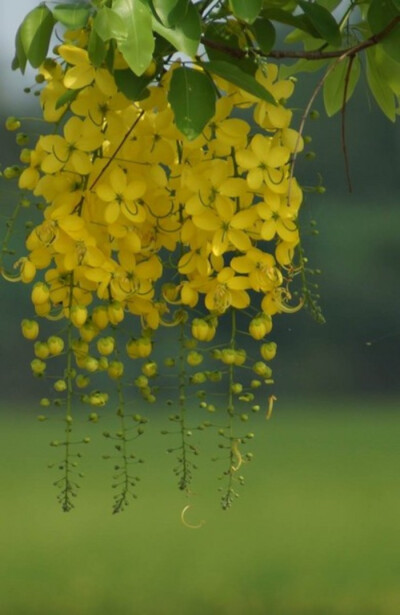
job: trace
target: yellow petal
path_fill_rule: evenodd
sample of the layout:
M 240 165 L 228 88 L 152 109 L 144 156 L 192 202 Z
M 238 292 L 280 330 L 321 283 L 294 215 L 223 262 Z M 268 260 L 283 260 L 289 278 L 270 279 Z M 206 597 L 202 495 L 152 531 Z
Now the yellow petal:
M 255 265 L 254 261 L 246 256 L 233 257 L 230 262 L 230 266 L 238 273 L 243 273 L 241 274 L 249 273 L 253 270 Z
M 273 239 L 276 233 L 276 224 L 275 220 L 271 219 L 269 220 L 264 222 L 261 228 L 260 234 L 261 234 L 262 239 L 263 239 L 267 241 Z
M 237 229 L 230 229 L 228 232 L 228 236 L 230 241 L 236 248 L 242 252 L 245 252 L 251 248 L 252 244 L 250 239 L 248 235 L 244 231 Z
M 286 164 L 290 157 L 290 151 L 287 147 L 279 146 L 271 147 L 269 151 L 265 156 L 265 163 L 269 166 L 276 168 L 280 167 Z
M 221 226 L 221 222 L 220 218 L 216 216 L 213 212 L 210 211 L 206 213 L 198 216 L 193 216 L 193 222 L 196 227 L 206 231 L 215 231 Z
M 230 228 L 241 229 L 250 229 L 258 217 L 257 208 L 253 207 L 241 211 L 234 215 L 230 223 Z
M 251 169 L 256 168 L 259 164 L 259 160 L 256 155 L 252 151 L 248 150 L 238 150 L 235 155 L 236 161 L 239 166 L 245 169 Z
M 120 205 L 115 201 L 111 201 L 107 206 L 104 213 L 104 218 L 106 223 L 109 224 L 113 224 L 118 218 L 120 214 Z
M 247 292 L 243 290 L 232 290 L 231 293 L 231 305 L 236 308 L 239 309 L 244 309 L 250 305 L 250 298 Z
M 64 85 L 67 89 L 80 89 L 89 85 L 93 82 L 95 74 L 94 68 L 89 64 L 85 66 L 75 66 L 67 70 L 63 81 Z
M 255 169 L 251 169 L 247 175 L 247 181 L 248 185 L 251 190 L 259 190 L 261 187 L 263 183 L 264 179 L 264 174 L 261 168 L 253 168 Z
M 230 222 L 236 211 L 236 207 L 235 203 L 231 200 L 225 197 L 217 197 L 215 204 L 216 210 L 218 215 L 222 221 L 226 222 Z M 221 222 L 219 222 L 219 226 L 221 226 Z

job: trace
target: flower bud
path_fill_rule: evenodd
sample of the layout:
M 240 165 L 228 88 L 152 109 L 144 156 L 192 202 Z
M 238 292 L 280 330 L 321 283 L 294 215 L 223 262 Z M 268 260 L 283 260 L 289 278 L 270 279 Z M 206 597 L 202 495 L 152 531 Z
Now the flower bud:
M 82 327 L 86 321 L 88 316 L 88 312 L 86 307 L 81 305 L 76 305 L 71 308 L 70 313 L 70 319 L 73 325 L 78 328 Z M 89 339 L 85 341 L 90 341 Z
M 47 302 L 48 302 L 50 296 L 50 292 L 48 287 L 45 283 L 41 282 L 37 282 L 34 286 L 32 290 L 31 297 L 32 303 L 36 306 L 38 306 Z
M 40 359 L 46 359 L 50 356 L 50 351 L 48 346 L 46 342 L 37 341 L 34 345 L 34 350 L 35 356 L 39 358 Z
M 52 336 L 48 338 L 47 343 L 50 353 L 55 356 L 61 354 L 64 348 L 64 340 L 60 337 L 56 336 Z
M 260 351 L 262 358 L 267 361 L 271 360 L 276 356 L 277 348 L 277 344 L 274 342 L 267 342 L 261 345 Z
M 99 353 L 106 356 L 110 355 L 114 351 L 115 345 L 115 340 L 112 336 L 108 336 L 108 337 L 99 338 L 97 342 L 97 349 Z
M 108 310 L 106 306 L 98 306 L 93 309 L 92 315 L 92 319 L 93 323 L 97 326 L 99 330 L 103 330 L 108 326 L 109 322 Z
M 109 364 L 107 372 L 110 378 L 115 379 L 116 379 L 120 378 L 123 374 L 124 370 L 124 365 L 122 362 L 118 361 L 113 361 L 109 363 Z
M 27 339 L 32 340 L 36 339 L 39 333 L 39 326 L 37 322 L 33 320 L 24 319 L 23 321 L 22 319 L 21 325 L 22 335 Z
M 14 131 L 19 129 L 21 126 L 21 122 L 17 118 L 13 116 L 9 116 L 6 120 L 5 124 L 6 130 L 10 131 Z
M 192 350 L 188 354 L 186 358 L 188 364 L 192 366 L 196 366 L 201 364 L 204 358 L 202 354 L 196 351 Z
M 154 361 L 148 361 L 143 365 L 141 369 L 143 374 L 147 377 L 153 377 L 157 375 L 158 368 L 157 367 L 157 363 Z
M 272 372 L 271 368 L 261 361 L 254 363 L 253 367 L 253 371 L 258 375 L 263 378 L 266 379 L 270 378 L 272 376 Z

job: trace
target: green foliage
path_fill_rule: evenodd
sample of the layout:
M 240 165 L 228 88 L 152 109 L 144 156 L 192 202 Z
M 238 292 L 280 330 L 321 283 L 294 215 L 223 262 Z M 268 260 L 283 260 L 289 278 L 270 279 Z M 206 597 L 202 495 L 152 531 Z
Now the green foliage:
M 189 7 L 189 0 L 153 0 L 152 4 L 157 16 L 160 20 L 167 28 L 171 28 L 182 22 L 185 17 Z
M 189 139 L 194 139 L 200 134 L 207 123 L 215 113 L 215 109 L 216 91 L 212 82 L 205 74 L 197 70 L 182 67 L 175 70 L 172 76 L 168 99 L 174 112 L 177 126 Z
M 202 28 L 199 13 L 194 5 L 190 4 L 184 18 L 177 24 L 173 27 L 169 28 L 165 26 L 153 16 L 152 26 L 154 31 L 169 42 L 178 51 L 193 58 L 197 51 L 200 41 Z
M 334 18 L 329 11 L 320 5 L 309 2 L 303 0 L 299 0 L 298 4 L 303 10 L 318 33 L 321 39 L 326 41 L 335 47 L 339 47 L 341 43 L 341 36 L 339 28 Z
M 262 6 L 262 0 L 230 0 L 229 4 L 233 13 L 237 18 L 245 21 L 249 23 L 253 23 L 258 16 L 261 10 Z
M 68 28 L 73 30 L 85 27 L 88 21 L 91 11 L 87 4 L 58 4 L 52 10 L 54 19 Z
M 54 18 L 52 13 L 45 5 L 41 5 L 32 10 L 24 19 L 17 33 L 16 48 L 16 60 L 14 60 L 14 67 L 19 68 L 24 72 L 27 61 L 35 68 L 39 67 L 46 57 L 53 28 L 54 24 Z
M 105 65 L 113 72 L 113 49 L 118 48 L 129 67 L 130 71 L 120 71 L 117 77 L 119 88 L 134 101 L 145 95 L 148 80 L 146 73 L 152 63 L 157 66 L 156 77 L 161 73 L 164 60 L 177 51 L 213 75 L 220 77 L 269 102 L 275 101 L 254 79 L 256 68 L 263 57 L 280 59 L 282 77 L 287 77 L 304 72 L 322 71 L 323 98 L 327 115 L 331 116 L 342 108 L 345 88 L 347 101 L 353 95 L 363 68 L 373 98 L 386 116 L 393 121 L 398 113 L 400 54 L 400 0 L 365 0 L 359 13 L 356 3 L 345 0 L 226 0 L 217 4 L 206 0 L 109 0 L 104 2 L 43 3 L 26 16 L 17 32 L 13 68 L 24 72 L 28 63 L 38 68 L 47 55 L 55 23 L 72 30 L 88 27 L 90 16 L 93 20 L 89 30 L 88 56 L 95 67 Z M 191 136 L 193 128 L 201 126 L 195 105 L 190 112 L 196 114 L 183 122 L 179 116 L 180 125 L 187 126 Z M 277 27 L 283 27 L 287 35 L 281 49 L 275 49 Z M 200 63 L 198 56 L 203 42 L 205 53 Z M 203 100 L 209 111 L 211 98 L 208 94 Z M 353 56 L 351 71 L 347 72 L 348 58 Z
M 343 106 L 345 89 L 346 91 L 346 103 L 352 95 L 360 77 L 361 72 L 360 61 L 357 57 L 339 63 L 331 70 L 324 82 L 323 91 L 323 98 L 326 111 L 328 116 L 331 116 L 338 112 Z
M 261 99 L 271 103 L 275 105 L 275 100 L 269 92 L 250 75 L 249 75 L 233 64 L 222 61 L 211 61 L 202 63 L 203 68 L 233 84 Z
M 149 65 L 152 59 L 154 48 L 154 39 L 151 27 L 151 13 L 147 4 L 142 0 L 115 0 L 113 4 L 113 10 L 126 25 L 126 37 L 116 39 L 118 48 L 131 69 L 138 76 L 142 75 Z

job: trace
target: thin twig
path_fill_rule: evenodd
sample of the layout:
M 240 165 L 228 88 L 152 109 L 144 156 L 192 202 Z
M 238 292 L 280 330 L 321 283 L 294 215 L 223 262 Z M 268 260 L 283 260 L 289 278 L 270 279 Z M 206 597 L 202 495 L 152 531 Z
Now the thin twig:
M 297 59 L 318 60 L 340 58 L 344 53 L 345 57 L 357 54 L 364 50 L 381 42 L 400 22 L 400 16 L 396 16 L 383 30 L 358 44 L 349 48 L 330 51 L 317 51 L 271 50 L 267 54 L 258 49 L 252 49 L 252 52 L 262 57 L 278 59 L 290 58 Z M 246 57 L 248 51 L 231 47 L 222 43 L 202 37 L 202 42 L 204 46 L 224 52 L 233 57 L 240 59 Z
M 92 190 L 99 180 L 116 157 L 118 153 L 127 140 L 134 129 L 140 120 L 143 115 L 145 111 L 141 109 L 141 111 L 119 144 L 115 151 L 109 159 L 106 164 L 92 183 L 89 188 L 89 190 Z
M 346 117 L 346 110 L 347 96 L 350 76 L 354 60 L 356 56 L 354 55 L 350 55 L 345 77 L 344 85 L 343 100 L 341 110 L 341 137 L 342 149 L 344 158 L 346 178 L 347 180 L 349 192 L 352 193 L 352 186 L 349 163 L 347 147 L 346 138 L 346 129 L 345 125 Z

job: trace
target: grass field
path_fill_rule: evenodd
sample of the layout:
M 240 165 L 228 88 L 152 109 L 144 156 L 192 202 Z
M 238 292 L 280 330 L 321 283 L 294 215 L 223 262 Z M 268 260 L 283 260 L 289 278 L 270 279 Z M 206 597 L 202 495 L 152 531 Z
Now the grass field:
M 137 502 L 122 514 L 111 516 L 111 463 L 99 459 L 108 444 L 100 439 L 86 448 L 82 468 L 86 474 L 74 511 L 64 515 L 55 503 L 54 472 L 45 468 L 57 452 L 46 443 L 59 435 L 57 421 L 38 425 L 20 409 L 1 418 L 1 470 L 2 500 L 1 513 L 0 615 L 365 615 L 398 615 L 400 611 L 400 484 L 399 462 L 400 418 L 394 402 L 286 404 L 280 401 L 272 420 L 267 423 L 260 416 L 253 428 L 257 436 L 250 446 L 256 455 L 253 463 L 245 467 L 246 484 L 230 512 L 220 511 L 216 477 L 221 467 L 208 461 L 214 452 L 202 434 L 202 456 L 188 521 L 207 520 L 201 530 L 190 530 L 180 523 L 180 512 L 188 501 L 176 488 L 172 471 L 173 459 L 164 452 L 169 442 L 158 434 L 162 421 L 154 419 L 152 430 L 143 437 L 142 454 L 148 459 L 141 469 L 142 478 Z

